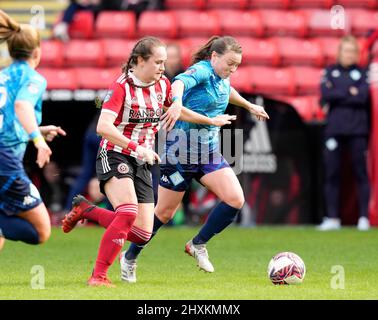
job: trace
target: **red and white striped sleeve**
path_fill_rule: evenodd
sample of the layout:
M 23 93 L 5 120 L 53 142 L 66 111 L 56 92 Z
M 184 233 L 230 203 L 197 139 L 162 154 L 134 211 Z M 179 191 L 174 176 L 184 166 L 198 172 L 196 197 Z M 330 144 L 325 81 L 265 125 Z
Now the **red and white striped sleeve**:
M 102 106 L 102 112 L 105 112 L 110 113 L 116 116 L 117 117 L 122 108 L 124 104 L 125 98 L 126 96 L 125 87 L 123 83 L 117 81 L 112 84 L 106 95 L 104 99 L 104 102 Z
M 166 92 L 165 97 L 166 97 L 164 102 L 164 106 L 169 108 L 171 106 L 172 102 L 172 97 L 171 84 L 168 78 L 166 77 L 164 77 L 164 78 L 166 85 Z

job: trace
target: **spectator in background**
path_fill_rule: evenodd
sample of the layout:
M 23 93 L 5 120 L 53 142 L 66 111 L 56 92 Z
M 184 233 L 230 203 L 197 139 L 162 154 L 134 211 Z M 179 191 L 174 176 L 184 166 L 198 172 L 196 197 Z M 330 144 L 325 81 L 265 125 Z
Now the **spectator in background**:
M 95 15 L 97 14 L 100 9 L 101 0 L 71 0 L 66 10 L 64 11 L 62 19 L 59 23 L 57 23 L 53 29 L 53 35 L 54 37 L 63 41 L 69 41 L 69 33 L 68 31 L 70 23 L 73 21 L 75 13 L 82 10 L 88 10 L 93 11 Z
M 368 146 L 369 124 L 369 88 L 366 69 L 359 67 L 357 63 L 359 56 L 359 49 L 357 41 L 353 36 L 344 36 L 341 40 L 339 48 L 337 64 L 327 67 L 321 82 L 321 103 L 326 106 L 327 118 L 327 124 L 325 130 L 325 147 L 324 151 L 325 171 L 325 196 L 327 215 L 318 229 L 323 231 L 330 230 L 338 230 L 341 226 L 339 215 L 340 175 L 342 148 L 348 148 L 351 154 L 353 168 L 357 181 L 358 191 L 359 211 L 358 230 L 368 230 L 370 226 L 368 216 L 368 205 L 370 193 L 370 188 L 368 179 L 366 158 Z
M 159 10 L 163 9 L 163 0 L 71 0 L 69 5 L 63 14 L 62 20 L 54 27 L 53 32 L 54 37 L 64 41 L 69 41 L 69 32 L 68 32 L 70 23 L 73 21 L 75 14 L 79 11 L 84 10 L 88 10 L 93 12 L 95 20 L 100 11 L 113 11 L 124 10 L 133 11 L 136 15 L 137 20 L 141 13 L 146 10 Z
M 169 43 L 167 46 L 167 60 L 165 64 L 165 74 L 170 81 L 172 81 L 175 76 L 179 74 L 184 72 L 185 70 L 182 65 L 181 51 L 179 45 L 175 43 Z

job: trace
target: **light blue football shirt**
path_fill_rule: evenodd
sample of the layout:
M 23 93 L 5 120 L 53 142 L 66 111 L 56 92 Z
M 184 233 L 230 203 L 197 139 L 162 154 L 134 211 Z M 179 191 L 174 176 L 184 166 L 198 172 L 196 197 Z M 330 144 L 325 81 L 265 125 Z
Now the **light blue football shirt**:
M 27 101 L 34 107 L 35 115 L 38 124 L 40 124 L 42 119 L 42 104 L 43 94 L 46 89 L 47 83 L 44 78 L 24 61 L 16 61 L 6 68 L 0 71 L 0 175 L 9 175 L 23 170 L 22 166 L 22 162 L 26 147 L 29 140 L 29 136 L 20 123 L 15 112 L 15 101 Z
M 208 117 L 212 118 L 218 115 L 224 114 L 229 102 L 231 88 L 229 79 L 223 79 L 216 74 L 210 62 L 206 60 L 198 62 L 190 67 L 184 72 L 175 77 L 174 80 L 181 80 L 184 84 L 183 105 L 191 110 Z M 206 129 L 207 134 L 200 134 L 199 144 L 208 144 L 208 151 L 214 151 L 218 146 L 218 136 L 220 128 L 216 126 L 195 124 L 182 121 L 177 121 L 174 128 L 183 130 L 188 135 L 191 129 L 201 130 L 201 132 L 206 132 L 200 129 Z M 198 146 L 191 143 L 188 146 L 188 151 L 196 151 Z

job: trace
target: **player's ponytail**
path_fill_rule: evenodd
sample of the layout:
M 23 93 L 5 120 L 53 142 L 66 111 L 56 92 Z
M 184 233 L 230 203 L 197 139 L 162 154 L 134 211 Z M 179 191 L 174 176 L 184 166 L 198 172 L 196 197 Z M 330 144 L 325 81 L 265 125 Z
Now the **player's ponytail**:
M 4 11 L 0 10 L 0 44 L 6 41 L 8 46 L 9 53 L 12 58 L 18 60 L 22 60 L 30 58 L 32 54 L 33 50 L 40 46 L 40 37 L 38 31 L 31 26 L 24 24 L 20 24 L 7 15 Z
M 220 55 L 222 55 L 231 50 L 237 53 L 242 53 L 242 49 L 240 45 L 233 37 L 227 36 L 219 37 L 221 36 L 214 36 L 209 39 L 207 43 L 198 49 L 198 51 L 193 54 L 192 61 L 191 65 L 204 60 L 209 60 L 213 51 L 214 51 Z
M 130 69 L 138 64 L 138 57 L 142 57 L 144 60 L 148 60 L 151 55 L 152 57 L 153 53 L 153 48 L 161 46 L 165 47 L 165 43 L 164 45 L 158 38 L 150 36 L 141 39 L 136 43 L 127 61 L 122 67 L 122 71 L 127 75 Z

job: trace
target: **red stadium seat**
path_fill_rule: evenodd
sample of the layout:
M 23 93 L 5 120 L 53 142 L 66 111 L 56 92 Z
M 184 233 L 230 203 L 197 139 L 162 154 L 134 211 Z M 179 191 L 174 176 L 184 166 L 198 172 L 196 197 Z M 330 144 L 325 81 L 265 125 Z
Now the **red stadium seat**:
M 344 25 L 337 26 L 337 23 L 334 27 L 332 24 L 331 15 L 329 10 L 304 9 L 300 11 L 303 12 L 307 20 L 308 36 L 313 37 L 319 37 L 317 36 L 327 37 L 331 36 L 336 37 L 340 37 L 344 35 L 349 33 L 350 27 L 350 23 L 349 16 L 348 12 L 344 12 L 345 20 L 334 20 L 334 22 L 344 22 Z
M 108 89 L 112 83 L 121 73 L 121 69 L 119 68 L 106 69 L 94 68 L 77 68 L 76 71 L 78 83 L 78 87 L 81 89 L 85 89 L 102 90 Z
M 281 100 L 293 106 L 296 110 L 299 115 L 305 122 L 322 121 L 324 120 L 325 116 L 319 104 L 319 96 L 304 96 L 300 97 L 296 96 L 294 97 L 281 97 Z
M 92 12 L 90 11 L 78 11 L 74 16 L 73 20 L 70 24 L 68 30 L 70 38 L 77 39 L 90 39 L 93 37 L 94 25 L 94 16 Z
M 373 31 L 377 29 L 378 29 L 378 13 L 377 11 L 373 11 L 356 9 L 352 9 L 348 11 L 351 17 L 351 20 L 352 34 L 356 36 L 362 36 L 366 37 L 367 36 L 369 31 Z
M 126 63 L 133 48 L 137 40 L 110 39 L 101 40 L 104 52 L 105 58 L 105 65 L 108 67 L 113 67 L 120 66 L 124 63 Z
M 323 8 L 327 9 L 331 7 L 332 6 L 334 1 L 332 0 L 291 0 L 290 7 L 295 9 L 300 8 Z
M 218 16 L 220 24 L 222 34 L 234 36 L 243 36 L 262 37 L 264 33 L 264 29 L 262 20 L 261 16 L 258 12 L 254 11 L 228 10 L 216 10 L 212 11 Z
M 279 9 L 288 9 L 290 4 L 290 1 L 292 0 L 263 0 L 265 1 L 257 0 L 249 0 L 249 2 L 248 7 L 252 9 L 260 8 Z
M 248 0 L 207 0 L 206 3 L 206 8 L 209 9 L 217 9 L 215 8 L 223 9 L 227 9 L 225 8 L 232 9 L 245 9 L 248 3 Z
M 42 41 L 41 44 L 41 49 L 42 53 L 40 65 L 42 67 L 61 67 L 63 64 L 63 44 L 61 41 L 51 40 L 49 41 Z
M 363 8 L 376 9 L 378 8 L 378 4 L 377 0 L 336 0 L 337 4 L 342 5 L 346 8 Z
M 306 65 L 319 66 L 319 67 L 323 65 L 323 55 L 320 43 L 315 39 L 300 39 L 284 37 L 280 38 L 278 37 L 273 39 L 276 42 L 281 59 L 281 65 L 285 66 L 292 65 Z
M 280 62 L 280 58 L 278 50 L 277 44 L 269 39 L 264 39 L 248 38 L 242 37 L 244 38 L 237 38 L 237 39 L 241 46 L 243 51 L 242 64 L 264 65 L 271 66 L 278 66 Z
M 78 88 L 76 76 L 76 72 L 71 69 L 58 69 L 42 68 L 38 68 L 37 71 L 45 77 L 47 81 L 47 90 L 57 90 L 61 89 L 70 90 L 74 90 Z
M 211 12 L 200 11 L 187 10 L 175 11 L 174 12 L 177 18 L 179 30 L 179 37 L 209 37 L 215 35 L 220 34 L 220 24 L 217 15 Z
M 117 38 L 134 38 L 136 35 L 136 17 L 134 12 L 130 11 L 104 11 L 99 13 L 96 22 L 96 37 Z
M 320 81 L 322 76 L 322 72 L 323 72 L 321 68 L 303 67 L 292 67 L 294 75 L 297 95 L 320 95 Z
M 264 94 L 269 96 L 286 95 L 295 95 L 295 85 L 293 73 L 291 69 L 287 68 L 275 68 L 254 66 L 250 68 L 250 83 L 252 92 L 256 94 Z
M 101 41 L 87 40 L 89 41 L 81 40 L 70 40 L 65 46 L 65 65 L 70 66 L 87 66 L 100 67 L 104 66 L 105 60 L 104 53 L 104 49 L 101 44 Z
M 305 16 L 302 12 L 298 11 L 269 10 L 259 10 L 265 27 L 265 36 L 289 36 L 302 37 L 306 36 L 307 32 L 307 28 Z
M 250 77 L 251 71 L 250 72 L 250 67 L 239 67 L 235 73 L 231 75 L 230 80 L 232 88 L 233 86 L 238 92 L 247 93 L 251 93 Z
M 340 40 L 339 38 L 329 37 L 322 37 L 317 39 L 321 45 L 324 59 L 324 65 L 327 65 L 336 63 L 336 59 L 339 45 L 340 44 Z
M 139 18 L 138 23 L 138 34 L 140 38 L 147 35 L 151 35 L 159 37 L 176 38 L 178 29 L 177 25 L 176 16 L 172 12 L 168 11 L 144 11 Z
M 165 0 L 164 2 L 165 8 L 170 9 L 168 10 L 187 9 L 195 9 L 199 10 L 204 9 L 205 5 L 205 0 Z

